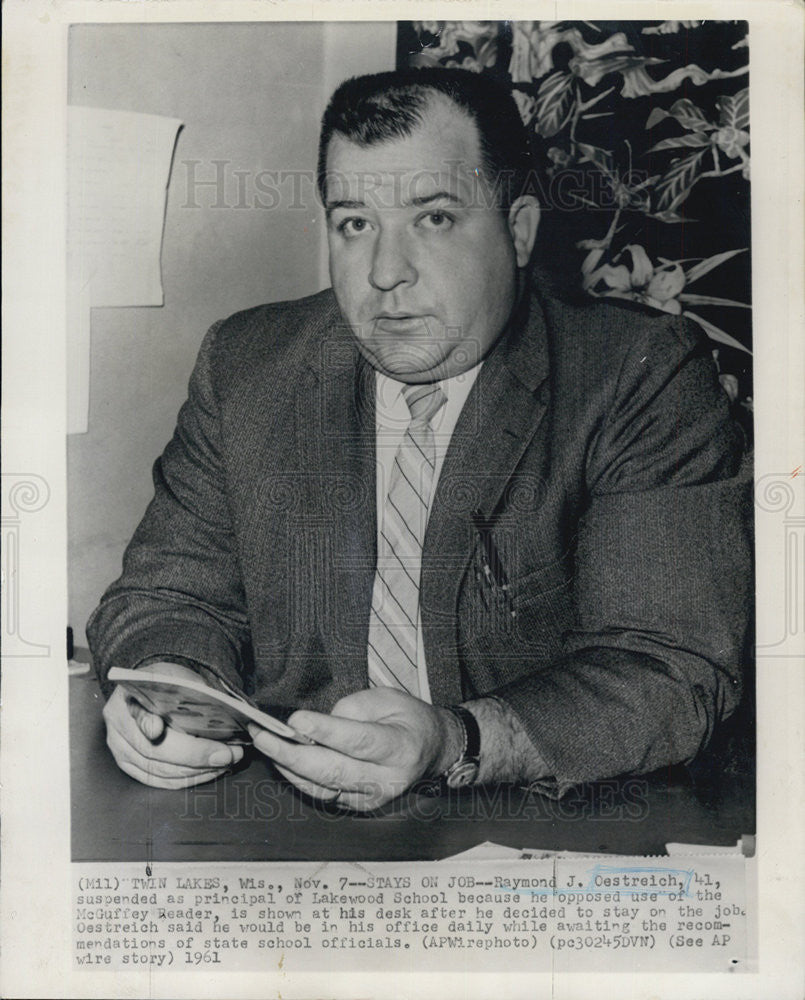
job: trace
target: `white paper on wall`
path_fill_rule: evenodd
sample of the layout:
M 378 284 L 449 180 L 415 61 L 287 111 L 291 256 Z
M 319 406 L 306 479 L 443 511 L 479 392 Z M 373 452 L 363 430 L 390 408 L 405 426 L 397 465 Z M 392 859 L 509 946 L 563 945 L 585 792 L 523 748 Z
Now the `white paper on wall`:
M 156 306 L 164 304 L 160 260 L 168 181 L 175 144 L 181 120 L 133 112 L 73 106 L 68 108 L 68 158 L 67 255 L 68 277 L 68 364 L 71 370 L 68 386 L 68 434 L 86 431 L 89 397 L 89 307 Z

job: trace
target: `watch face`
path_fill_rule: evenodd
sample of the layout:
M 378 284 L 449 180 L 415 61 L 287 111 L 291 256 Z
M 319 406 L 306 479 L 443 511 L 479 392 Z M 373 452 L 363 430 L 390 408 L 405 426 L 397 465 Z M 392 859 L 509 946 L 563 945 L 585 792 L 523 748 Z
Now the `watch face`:
M 447 775 L 445 780 L 448 786 L 452 788 L 459 788 L 470 784 L 474 782 L 477 776 L 479 769 L 479 765 L 477 761 L 467 760 L 457 764 Z

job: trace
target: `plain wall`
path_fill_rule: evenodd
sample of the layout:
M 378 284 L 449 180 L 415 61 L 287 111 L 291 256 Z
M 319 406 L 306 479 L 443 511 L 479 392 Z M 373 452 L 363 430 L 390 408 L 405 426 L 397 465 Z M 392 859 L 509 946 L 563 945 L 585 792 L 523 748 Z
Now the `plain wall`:
M 88 433 L 68 436 L 69 621 L 79 645 L 86 644 L 84 624 L 106 586 L 120 574 L 122 552 L 152 496 L 151 465 L 171 435 L 200 342 L 213 321 L 256 304 L 308 295 L 328 285 L 323 218 L 312 189 L 319 119 L 333 87 L 345 76 L 393 68 L 397 25 L 385 22 L 359 24 L 296 23 L 76 26 L 70 31 L 68 103 L 178 117 L 184 124 L 177 141 L 170 180 L 162 252 L 163 306 L 92 310 Z M 275 183 L 281 202 L 271 209 L 259 207 L 277 200 L 257 187 L 260 171 L 301 171 L 306 174 L 295 194 L 293 180 Z M 216 188 L 197 182 L 223 177 L 223 199 Z

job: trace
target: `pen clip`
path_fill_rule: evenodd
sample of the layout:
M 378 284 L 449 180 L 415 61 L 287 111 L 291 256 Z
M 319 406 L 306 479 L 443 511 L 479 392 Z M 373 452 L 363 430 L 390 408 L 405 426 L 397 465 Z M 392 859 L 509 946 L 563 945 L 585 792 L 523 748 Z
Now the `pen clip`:
M 480 510 L 476 509 L 470 513 L 473 525 L 481 543 L 484 560 L 484 574 L 489 583 L 505 591 L 508 587 L 508 581 L 498 552 L 492 536 L 492 519 L 484 517 Z

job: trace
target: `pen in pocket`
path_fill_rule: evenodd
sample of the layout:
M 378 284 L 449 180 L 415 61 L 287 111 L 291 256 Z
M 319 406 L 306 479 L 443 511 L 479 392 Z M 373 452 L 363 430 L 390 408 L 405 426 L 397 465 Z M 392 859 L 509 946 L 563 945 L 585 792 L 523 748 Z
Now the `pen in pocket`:
M 483 559 L 483 574 L 487 584 L 494 589 L 504 597 L 507 613 L 512 617 L 516 616 L 509 589 L 509 581 L 492 535 L 492 521 L 485 518 L 480 510 L 474 510 L 471 515 L 472 522 L 481 545 L 481 551 Z

